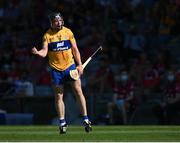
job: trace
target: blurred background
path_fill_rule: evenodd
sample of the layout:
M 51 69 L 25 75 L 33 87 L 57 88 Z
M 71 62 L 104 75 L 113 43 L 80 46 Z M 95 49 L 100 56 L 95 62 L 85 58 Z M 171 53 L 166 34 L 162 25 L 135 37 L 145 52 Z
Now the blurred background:
M 180 124 L 180 46 L 180 0 L 1 0 L 0 3 L 0 108 L 0 124 L 5 124 L 15 125 L 20 124 L 24 125 L 39 124 L 57 124 L 58 122 L 54 102 L 54 96 L 52 91 L 47 58 L 43 59 L 31 54 L 31 48 L 34 46 L 41 48 L 42 37 L 50 25 L 48 18 L 48 13 L 56 11 L 60 12 L 64 18 L 65 26 L 72 30 L 77 41 L 83 62 L 97 49 L 99 45 L 103 45 L 103 51 L 97 55 L 86 68 L 82 77 L 82 84 L 88 107 L 88 112 L 93 124 L 99 125 L 122 124 L 162 124 Z M 69 86 L 66 86 L 64 99 L 66 106 L 66 116 L 68 124 L 80 124 L 81 120 L 76 100 Z

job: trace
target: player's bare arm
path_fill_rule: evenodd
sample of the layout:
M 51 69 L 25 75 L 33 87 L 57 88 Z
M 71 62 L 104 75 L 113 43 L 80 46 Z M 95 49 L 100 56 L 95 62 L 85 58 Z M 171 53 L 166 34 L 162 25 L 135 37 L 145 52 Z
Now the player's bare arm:
M 32 53 L 41 57 L 46 57 L 48 52 L 48 44 L 45 42 L 44 42 L 41 50 L 37 50 L 37 48 L 35 47 L 32 48 Z
M 82 65 L 80 53 L 77 46 L 76 42 L 74 41 L 75 42 L 71 42 L 72 46 L 72 52 L 76 62 L 77 62 L 77 69 L 80 75 L 84 74 L 83 73 L 83 66 Z

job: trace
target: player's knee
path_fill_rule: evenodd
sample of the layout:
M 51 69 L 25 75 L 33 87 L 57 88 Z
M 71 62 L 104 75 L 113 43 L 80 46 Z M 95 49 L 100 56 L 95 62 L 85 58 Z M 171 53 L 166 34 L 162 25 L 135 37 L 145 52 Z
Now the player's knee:
M 63 101 L 63 94 L 57 93 L 55 96 L 56 101 Z
M 75 95 L 80 95 L 78 96 L 82 95 L 82 90 L 81 86 L 75 86 L 74 89 Z

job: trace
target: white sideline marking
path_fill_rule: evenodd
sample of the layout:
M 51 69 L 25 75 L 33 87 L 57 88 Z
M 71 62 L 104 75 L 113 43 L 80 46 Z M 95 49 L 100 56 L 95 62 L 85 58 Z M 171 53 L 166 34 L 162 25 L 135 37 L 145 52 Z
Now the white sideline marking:
M 157 131 L 143 131 L 145 130 L 139 131 L 135 131 L 137 130 L 131 131 L 114 131 L 110 130 L 112 131 L 91 131 L 93 132 L 89 134 L 128 134 L 126 133 L 131 134 L 152 134 L 156 133 L 161 134 L 167 133 L 165 134 L 169 133 L 172 134 L 176 133 L 180 134 L 180 130 L 178 131 L 169 130 L 168 132 L 167 130 L 161 131 L 163 130 Z M 0 135 L 9 134 L 33 134 L 31 135 L 36 134 L 37 136 L 37 134 L 41 135 L 46 134 L 58 134 L 58 131 L 29 131 L 23 130 L 25 131 L 0 131 Z M 69 134 L 81 134 L 85 131 L 72 131 L 70 130 L 66 132 Z

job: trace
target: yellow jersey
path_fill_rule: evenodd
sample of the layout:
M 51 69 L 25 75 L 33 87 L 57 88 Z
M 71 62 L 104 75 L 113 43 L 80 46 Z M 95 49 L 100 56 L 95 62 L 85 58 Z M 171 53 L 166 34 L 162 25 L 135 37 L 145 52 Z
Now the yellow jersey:
M 47 42 L 48 46 L 48 52 L 49 64 L 51 67 L 60 71 L 62 71 L 66 69 L 71 65 L 74 64 L 74 60 L 71 47 L 72 47 L 71 42 L 75 42 L 75 39 L 73 34 L 71 30 L 63 26 L 62 29 L 57 32 L 52 31 L 51 28 L 44 34 L 43 38 L 43 42 Z

